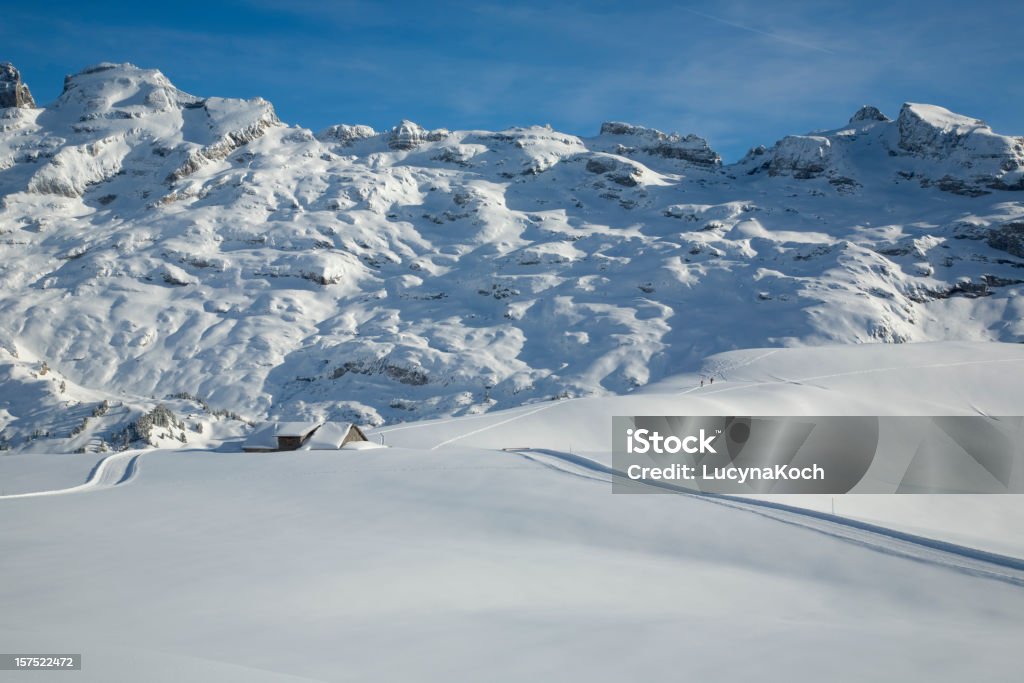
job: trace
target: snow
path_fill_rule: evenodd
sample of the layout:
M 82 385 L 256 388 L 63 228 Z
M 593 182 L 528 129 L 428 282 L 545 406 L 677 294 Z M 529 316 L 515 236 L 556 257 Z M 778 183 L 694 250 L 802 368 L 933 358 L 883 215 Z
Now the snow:
M 499 132 L 427 130 L 407 120 L 384 132 L 342 123 L 318 135 L 279 123 L 268 101 L 197 97 L 176 89 L 158 70 L 103 63 L 71 77 L 65 92 L 48 107 L 4 116 L 0 139 L 0 371 L 9 390 L 0 399 L 0 438 L 15 451 L 70 451 L 122 447 L 125 429 L 163 402 L 185 426 L 166 437 L 200 447 L 240 436 L 259 420 L 328 420 L 380 425 L 501 410 L 562 396 L 612 396 L 693 371 L 710 354 L 759 347 L 957 340 L 1024 341 L 1020 249 L 1012 245 L 1024 208 L 1013 191 L 1024 155 L 1021 141 L 936 107 L 908 104 L 894 122 L 872 112 L 837 130 L 790 137 L 726 166 L 700 137 L 611 122 L 589 138 L 534 125 Z M 114 408 L 101 420 L 90 416 L 105 400 Z
M 302 450 L 322 450 L 337 449 L 341 447 L 354 426 L 350 423 L 327 422 L 320 426 L 308 440 L 301 446 Z
M 249 449 L 268 450 L 272 451 L 277 449 L 277 423 L 267 422 L 254 428 L 247 437 L 243 444 L 243 449 Z
M 13 651 L 59 650 L 84 653 L 82 681 L 181 680 L 520 680 L 537 678 L 603 681 L 655 678 L 680 669 L 705 680 L 756 680 L 877 679 L 959 681 L 983 675 L 1006 681 L 1017 675 L 1016 643 L 1024 636 L 1024 506 L 1020 496 L 761 496 L 752 503 L 676 495 L 614 495 L 607 475 L 611 414 L 1008 414 L 1021 404 L 1024 346 L 988 342 L 945 343 L 749 349 L 708 356 L 694 373 L 673 376 L 627 395 L 546 401 L 489 413 L 385 427 L 368 436 L 388 448 L 241 454 L 233 449 L 129 451 L 108 456 L 84 485 L 80 479 L 97 456 L 28 454 L 0 457 L 0 481 L 26 495 L 0 497 L 0 545 L 15 549 L 0 567 L 0 601 L 6 607 L 0 638 Z
M 625 396 L 552 401 L 469 418 L 431 421 L 381 428 L 368 435 L 371 441 L 383 435 L 386 445 L 440 449 L 455 446 L 489 448 L 542 448 L 579 454 L 610 466 L 610 427 L 612 415 L 628 415 L 1018 415 L 1024 398 L 1019 379 L 1024 363 L 1024 346 L 1007 344 L 977 343 L 935 343 L 907 345 L 837 346 L 749 350 L 708 357 L 697 373 L 674 377 Z M 967 496 L 949 495 L 843 496 L 766 496 L 770 500 L 827 512 L 834 501 L 840 515 L 1024 558 L 1024 500 L 1018 495 Z
M 3 565 L 0 591 L 7 616 L 0 635 L 12 649 L 29 651 L 54 642 L 85 654 L 82 681 L 138 680 L 138 660 L 161 668 L 187 660 L 190 680 L 221 680 L 222 671 L 235 666 L 318 680 L 446 680 L 480 677 L 503 682 L 539 677 L 602 681 L 656 676 L 684 665 L 708 681 L 754 676 L 767 682 L 835 676 L 915 678 L 926 670 L 930 680 L 964 680 L 982 664 L 992 676 L 1012 678 L 1017 665 L 1013 646 L 1020 638 L 1021 587 L 852 543 L 745 511 L 673 496 L 611 496 L 607 483 L 555 470 L 513 454 L 467 449 L 427 452 L 393 448 L 365 453 L 240 454 L 183 452 L 146 454 L 137 479 L 104 492 L 3 501 L 3 542 L 20 550 Z
M 960 134 L 965 134 L 984 126 L 982 121 L 958 114 L 940 106 L 918 103 L 907 103 L 905 106 L 909 112 L 928 124 L 946 131 L 955 131 Z
M 304 437 L 308 435 L 319 426 L 319 423 L 313 422 L 280 422 L 276 424 L 275 435 L 286 437 Z
M 383 448 L 387 447 L 378 443 L 366 441 L 353 441 L 342 446 L 342 450 L 371 450 Z
M 680 495 L 611 495 L 609 422 L 613 415 L 1020 415 L 1024 330 L 1021 176 L 1024 142 L 937 106 L 907 104 L 894 121 L 865 108 L 841 129 L 790 136 L 726 166 L 702 138 L 612 122 L 588 138 L 533 125 L 499 132 L 427 130 L 408 120 L 385 132 L 343 123 L 317 134 L 280 123 L 268 101 L 194 97 L 177 89 L 159 71 L 106 62 L 73 75 L 56 103 L 0 116 L 0 448 L 0 546 L 12 549 L 0 564 L 1 639 L 7 652 L 83 652 L 82 681 L 521 680 L 647 680 L 678 670 L 697 680 L 936 680 L 1015 679 L 1024 624 L 1024 504 L 1019 496 L 779 496 L 726 500 Z M 262 419 L 270 424 L 337 422 L 377 428 L 341 450 L 241 454 L 238 447 Z
M 85 481 L 102 456 L 95 454 L 53 454 L 41 455 L 33 453 L 5 455 L 0 464 L 0 496 L 5 496 L 50 489 L 61 489 L 75 487 Z

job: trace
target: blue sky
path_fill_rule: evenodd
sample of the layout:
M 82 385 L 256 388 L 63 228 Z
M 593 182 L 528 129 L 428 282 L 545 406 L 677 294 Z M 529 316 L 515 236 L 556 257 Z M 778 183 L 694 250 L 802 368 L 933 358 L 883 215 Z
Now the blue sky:
M 408 117 L 427 127 L 499 129 L 514 125 L 544 124 L 578 135 L 595 135 L 602 120 L 621 120 L 703 136 L 730 161 L 754 144 L 769 144 L 783 135 L 840 126 L 860 104 L 871 103 L 894 117 L 903 101 L 930 102 L 987 120 L 998 132 L 1024 134 L 1024 55 L 1019 32 L 1024 23 L 1024 2 L 747 2 L 546 1 L 542 2 L 380 2 L 345 0 L 333 2 L 249 0 L 195 2 L 187 0 L 144 7 L 133 2 L 4 3 L 0 25 L 0 59 L 14 62 L 42 105 L 59 95 L 64 75 L 99 61 L 125 61 L 160 69 L 179 87 L 198 96 L 263 97 L 273 102 L 282 120 L 317 130 L 333 123 L 365 123 L 383 130 Z

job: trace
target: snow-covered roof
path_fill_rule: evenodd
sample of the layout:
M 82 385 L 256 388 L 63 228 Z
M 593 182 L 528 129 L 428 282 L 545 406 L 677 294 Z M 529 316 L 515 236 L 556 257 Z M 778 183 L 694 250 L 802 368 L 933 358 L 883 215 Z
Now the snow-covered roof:
M 305 422 L 280 422 L 272 421 L 263 423 L 256 428 L 243 443 L 243 450 L 262 450 L 275 451 L 279 450 L 278 437 L 293 437 L 302 439 L 318 428 L 321 423 L 309 421 Z
M 321 423 L 317 422 L 308 421 L 306 422 L 282 422 L 276 423 L 275 437 L 304 437 L 314 430 L 316 430 Z
M 301 450 L 334 450 L 338 449 L 343 445 L 351 430 L 355 427 L 352 423 L 346 422 L 325 422 L 303 445 Z
M 268 422 L 262 424 L 252 431 L 243 444 L 243 450 L 277 450 L 277 443 L 276 432 L 277 424 L 273 422 Z
M 355 424 L 348 422 L 266 422 L 256 427 L 243 444 L 243 449 L 251 451 L 279 451 L 279 437 L 290 437 L 303 438 L 313 432 L 299 447 L 303 450 L 339 450 L 346 440 L 353 437 L 352 431 L 355 430 L 355 440 L 365 443 L 365 437 Z

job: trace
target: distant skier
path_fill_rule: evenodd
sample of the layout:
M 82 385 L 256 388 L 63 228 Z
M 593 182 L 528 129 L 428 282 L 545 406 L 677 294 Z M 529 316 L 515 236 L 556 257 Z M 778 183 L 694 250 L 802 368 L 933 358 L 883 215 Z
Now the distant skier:
M 703 377 L 700 381 L 700 385 L 702 389 L 704 385 L 704 382 Z
M 713 385 L 714 379 L 713 375 L 710 379 L 710 384 Z

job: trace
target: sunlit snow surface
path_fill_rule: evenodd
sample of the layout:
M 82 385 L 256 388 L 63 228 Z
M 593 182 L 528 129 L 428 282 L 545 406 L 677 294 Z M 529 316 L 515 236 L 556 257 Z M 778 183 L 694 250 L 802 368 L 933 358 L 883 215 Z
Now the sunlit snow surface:
M 0 605 L 0 640 L 8 651 L 84 653 L 84 671 L 31 677 L 88 681 L 643 680 L 772 681 L 1013 680 L 1019 675 L 1019 644 L 1024 636 L 1024 572 L 872 533 L 861 533 L 818 519 L 682 496 L 613 494 L 606 476 L 556 455 L 566 453 L 606 462 L 612 414 L 674 413 L 773 414 L 1005 414 L 1020 410 L 1024 348 L 1016 344 L 941 344 L 746 351 L 712 357 L 702 367 L 717 382 L 700 389 L 697 374 L 672 378 L 629 396 L 545 402 L 507 411 L 376 431 L 392 448 L 360 451 L 247 454 L 225 450 L 115 454 L 91 485 L 73 492 L 0 499 Z M 1018 496 L 837 496 L 837 513 L 1012 557 L 1024 557 L 1024 508 Z M 99 456 L 26 454 L 0 457 L 0 479 L 11 493 L 43 492 L 81 483 Z M 793 496 L 784 501 L 826 510 L 829 500 Z M 510 446 L 542 449 L 557 454 L 501 452 Z
M 0 447 L 53 452 L 121 446 L 118 434 L 162 401 L 184 422 L 181 428 L 150 436 L 157 445 L 203 445 L 243 431 L 243 424 L 220 410 L 248 419 L 332 419 L 378 425 L 509 408 L 554 397 L 618 395 L 696 368 L 708 354 L 737 349 L 807 344 L 960 340 L 1023 341 L 1021 288 L 1024 272 L 1021 138 L 996 134 L 980 122 L 931 105 L 908 104 L 890 120 L 867 108 L 835 130 L 791 136 L 725 166 L 702 139 L 613 122 L 586 138 L 536 126 L 499 131 L 427 131 L 408 121 L 384 132 L 342 124 L 317 133 L 279 123 L 269 102 L 200 98 L 178 91 L 159 71 L 100 64 L 70 78 L 60 99 L 40 109 L 5 109 L 0 118 Z M 105 399 L 111 409 L 94 417 Z

